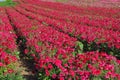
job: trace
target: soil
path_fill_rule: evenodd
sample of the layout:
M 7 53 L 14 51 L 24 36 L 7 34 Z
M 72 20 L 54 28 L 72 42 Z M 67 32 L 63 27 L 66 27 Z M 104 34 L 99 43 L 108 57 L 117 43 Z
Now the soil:
M 36 73 L 35 74 L 36 69 L 35 69 L 33 60 L 31 60 L 24 55 L 22 53 L 20 56 L 20 59 L 17 63 L 18 70 L 19 69 L 21 69 L 21 75 L 27 80 L 37 80 Z

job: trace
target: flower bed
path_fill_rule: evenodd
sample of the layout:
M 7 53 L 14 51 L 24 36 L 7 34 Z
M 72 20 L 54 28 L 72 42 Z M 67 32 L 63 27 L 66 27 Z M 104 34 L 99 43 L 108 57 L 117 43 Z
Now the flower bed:
M 89 8 L 77 7 L 68 5 L 64 5 L 57 3 L 46 2 L 38 1 L 34 2 L 31 0 L 26 0 L 24 1 L 19 1 L 19 5 L 15 7 L 12 7 L 0 8 L 0 64 L 0 74 L 4 75 L 8 73 L 16 73 L 16 71 L 12 68 L 14 68 L 13 64 L 17 61 L 18 53 L 17 47 L 18 47 L 19 46 L 21 52 L 28 56 L 28 59 L 33 59 L 34 61 L 33 65 L 37 70 L 38 76 L 38 80 L 93 80 L 119 80 L 120 78 L 120 62 L 119 58 L 120 54 L 120 32 L 118 28 L 120 26 L 119 23 L 120 22 L 119 18 L 119 14 L 113 17 L 112 15 L 120 10 L 117 9 L 113 10 L 110 9 L 108 10 L 101 8 Z M 92 11 L 94 12 L 89 13 L 90 9 L 94 10 Z M 104 13 L 102 15 L 99 10 Z M 16 44 L 16 42 L 19 42 L 18 46 Z M 62 10 L 63 6 L 65 8 Z M 58 4 L 58 7 L 54 7 L 57 6 Z M 48 7 L 49 5 L 50 9 Z M 106 10 L 106 12 L 103 11 Z
M 70 12 L 79 13 L 80 14 L 81 13 L 86 14 L 86 13 L 90 15 L 95 15 L 107 17 L 111 17 L 120 18 L 119 9 L 120 8 L 109 8 L 95 7 L 89 7 L 91 6 L 87 7 L 80 7 L 82 6 L 79 7 L 68 5 L 56 2 L 51 2 L 39 1 L 35 0 L 37 1 L 27 0 L 26 1 L 20 0 L 26 3 L 29 3 L 37 5 L 44 7 L 50 8 L 62 11 L 66 11 Z M 115 14 L 117 15 L 114 15 Z
M 26 11 L 19 7 L 14 8 L 16 9 L 22 14 L 28 17 L 35 19 L 39 21 L 43 24 L 50 26 L 54 29 L 59 30 L 57 31 L 62 32 L 69 35 L 74 37 L 78 39 L 79 40 L 83 41 L 83 43 L 86 45 L 87 44 L 89 45 L 85 48 L 88 48 L 88 47 L 92 49 L 89 50 L 98 50 L 101 48 L 102 45 L 102 50 L 106 50 L 105 51 L 110 53 L 112 52 L 115 54 L 112 54 L 119 57 L 119 49 L 118 51 L 119 47 L 120 47 L 119 42 L 119 31 L 107 30 L 103 28 L 99 27 L 94 27 L 94 26 L 92 27 L 81 24 L 78 25 L 71 23 L 61 20 L 58 20 L 52 19 L 46 16 L 45 17 L 36 13 L 37 14 L 30 12 Z M 94 45 L 95 42 L 98 46 L 98 47 L 97 49 L 96 45 Z M 86 42 L 84 43 L 84 40 L 88 42 L 86 43 Z M 114 49 L 114 47 L 117 48 L 118 48 L 118 49 Z M 92 46 L 90 45 L 93 44 Z M 88 50 L 90 49 L 86 49 Z M 38 17 L 39 16 L 41 17 Z M 112 49 L 109 49 L 110 48 Z
M 89 14 L 84 14 L 80 13 L 79 15 L 71 13 L 60 11 L 53 10 L 48 8 L 43 8 L 39 6 L 27 4 L 26 6 L 26 4 L 22 4 L 21 6 L 20 4 L 20 7 L 25 8 L 27 10 L 40 15 L 42 16 L 46 16 L 51 18 L 54 19 L 65 21 L 70 23 L 70 22 L 74 23 L 78 25 L 81 24 L 93 27 L 100 27 L 106 29 L 108 29 L 116 31 L 120 31 L 118 28 L 119 28 L 120 24 L 119 25 L 120 21 L 119 19 L 110 18 L 101 16 L 100 17 L 96 16 L 86 16 Z
M 17 79 L 17 76 L 16 78 L 12 75 L 18 76 L 18 70 L 17 70 L 15 65 L 18 59 L 19 55 L 18 46 L 17 48 L 16 41 L 17 37 L 13 29 L 13 28 L 10 23 L 7 15 L 5 12 L 6 11 L 2 8 L 0 8 L 0 80 L 6 80 L 4 79 L 9 78 L 13 79 L 11 78 Z M 21 78 L 20 75 L 18 80 L 21 80 L 22 76 Z

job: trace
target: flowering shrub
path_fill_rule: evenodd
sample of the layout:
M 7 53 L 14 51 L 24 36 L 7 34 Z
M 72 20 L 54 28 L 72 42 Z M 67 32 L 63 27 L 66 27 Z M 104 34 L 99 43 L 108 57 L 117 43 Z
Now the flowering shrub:
M 100 52 L 89 52 L 82 54 L 76 53 L 74 56 L 74 52 L 70 49 L 63 49 L 59 47 L 57 47 L 53 45 L 52 44 L 39 42 L 39 52 L 35 50 L 37 48 L 29 48 L 25 50 L 25 53 L 29 55 L 33 58 L 36 63 L 35 66 L 36 68 L 39 72 L 39 80 L 44 79 L 57 79 L 62 80 L 71 79 L 69 80 L 76 79 L 86 80 L 91 79 L 114 79 L 119 80 L 120 78 L 120 60 L 118 60 L 114 57 L 103 52 L 99 53 Z
M 58 53 L 55 54 L 54 57 L 46 56 L 48 53 L 41 54 L 38 60 L 37 61 L 38 63 L 36 65 L 37 69 L 40 71 L 39 75 L 40 80 L 43 79 L 45 79 L 47 76 L 47 79 L 56 79 L 63 80 L 70 79 L 68 80 L 76 79 L 87 80 L 92 79 L 90 80 L 99 79 L 111 79 L 115 80 L 113 79 L 119 80 L 120 78 L 120 67 L 119 69 L 120 65 L 119 60 L 118 61 L 115 57 L 107 55 L 106 53 L 102 52 L 103 53 L 93 52 L 89 52 L 82 54 L 77 54 L 75 57 L 67 55 L 64 59 L 63 55 L 64 56 L 67 54 L 63 54 L 58 52 Z M 59 56 L 56 57 L 56 55 L 58 55 L 59 53 Z
M 58 4 L 59 7 L 53 8 L 57 3 L 52 6 L 53 5 L 46 3 L 53 9 L 48 9 L 48 6 L 43 2 L 36 2 L 36 3 L 31 0 L 26 0 L 24 1 L 19 1 L 21 4 L 18 6 L 9 8 L 5 8 L 7 14 L 12 24 L 15 28 L 17 32 L 17 36 L 21 36 L 20 37 L 19 43 L 25 48 L 25 50 L 23 49 L 24 53 L 34 60 L 34 64 L 39 74 L 39 80 L 73 80 L 73 79 L 77 80 L 81 79 L 82 80 L 103 80 L 101 79 L 110 80 L 108 79 L 115 80 L 119 80 L 120 78 L 120 60 L 116 59 L 116 55 L 119 56 L 120 42 L 120 34 L 119 29 L 117 29 L 119 26 L 119 19 L 115 19 L 120 16 L 119 15 L 118 13 L 117 17 L 112 18 L 110 15 L 113 14 L 112 11 L 107 11 L 111 14 L 104 13 L 102 9 L 103 14 L 97 12 L 96 8 L 92 8 L 95 9 L 94 15 L 96 13 L 97 15 L 96 15 L 92 18 L 88 16 L 82 15 L 86 17 L 83 17 L 78 15 L 80 9 L 81 15 L 85 13 L 86 13 L 86 15 L 94 16 L 88 12 L 89 8 L 84 10 L 84 12 L 81 12 L 82 8 L 66 6 L 65 7 L 66 12 L 65 13 L 60 9 L 64 7 L 60 4 Z M 96 51 L 92 51 L 88 52 L 89 48 L 95 48 L 97 47 Z M 4 59 L 3 63 L 1 60 L 0 66 L 2 66 L 6 63 Z M 70 14 L 68 13 L 72 10 L 70 9 L 69 11 L 69 8 L 75 9 Z M 107 51 L 111 52 L 110 53 L 114 55 L 115 56 L 109 55 L 107 53 Z M 100 17 L 95 17 L 98 15 L 103 16 L 101 17 L 104 19 L 100 19 Z M 27 3 L 27 1 L 31 1 L 27 4 L 25 4 L 25 2 Z M 11 50 L 6 52 L 6 50 L 5 49 L 6 55 L 7 52 L 11 52 Z M 107 50 L 106 52 L 103 52 L 103 51 L 107 49 Z M 9 72 L 13 72 L 10 69 Z M 37 4 L 35 5 L 30 5 L 32 4 Z M 113 48 L 117 50 L 112 50 Z M 40 6 L 39 4 L 41 4 L 41 8 Z M 116 8 L 116 12 L 118 11 Z M 86 52 L 84 52 L 85 50 L 86 48 Z M 45 8 L 42 7 L 45 6 Z M 10 54 L 9 57 L 11 57 Z M 74 14 L 73 16 L 71 15 Z M 90 44 L 93 43 L 95 44 Z M 102 45 L 105 44 L 107 45 Z
M 36 1 L 28 0 L 23 1 L 25 0 L 21 0 L 22 2 L 27 3 L 38 5 L 42 7 L 48 8 L 61 11 L 66 11 L 72 13 L 70 12 L 75 13 L 82 14 L 80 13 L 84 14 L 93 15 L 99 16 L 108 17 L 120 18 L 119 9 L 120 8 L 113 8 L 115 9 L 110 8 L 98 7 L 89 7 L 91 6 L 87 7 L 81 6 L 80 7 L 68 5 L 56 2 L 50 2 L 40 1 L 34 0 Z M 117 15 L 114 15 L 115 14 Z
M 0 80 L 6 80 L 5 76 L 6 76 L 9 78 L 11 78 L 7 76 L 8 75 L 10 76 L 10 74 L 16 74 L 17 72 L 15 65 L 18 59 L 19 55 L 19 54 L 16 43 L 16 39 L 17 37 L 14 31 L 13 30 L 13 29 L 9 21 L 7 14 L 6 14 L 4 9 L 1 8 L 0 11 Z M 9 80 L 8 78 L 7 80 Z
M 1 48 L 0 53 L 0 75 L 5 75 L 11 73 L 15 72 L 14 71 L 14 66 L 15 68 L 14 64 L 15 64 L 17 59 L 16 56 L 14 56 L 3 51 L 2 50 Z
M 42 24 L 41 25 L 38 21 L 34 20 L 34 23 L 32 22 L 33 20 L 28 19 L 26 16 L 24 16 L 17 12 L 13 9 L 7 9 L 8 13 L 12 19 L 14 24 L 15 24 L 20 31 L 19 32 L 21 35 L 22 33 L 24 37 L 25 36 L 30 45 L 31 42 L 28 41 L 35 41 L 36 43 L 36 39 L 38 41 L 44 41 L 49 42 L 56 45 L 66 47 L 71 47 L 71 48 L 75 46 L 75 41 L 76 43 L 77 39 L 69 36 L 66 34 L 60 32 L 56 30 L 55 30 L 52 28 L 48 26 L 46 26 Z M 18 20 L 22 19 L 20 18 L 24 18 L 24 20 L 18 23 L 17 19 Z M 27 23 L 22 24 L 20 24 L 24 22 L 24 21 Z M 32 45 L 34 45 L 33 43 Z M 31 24 L 28 24 L 29 23 Z M 38 33 L 40 34 L 37 34 Z
M 105 29 L 116 30 L 114 31 L 119 31 L 119 29 L 118 29 L 120 25 L 119 23 L 120 21 L 119 19 L 110 18 L 106 17 L 102 17 L 102 18 L 95 16 L 90 16 L 89 14 L 89 16 L 85 14 L 86 15 L 82 14 L 80 15 L 66 12 L 54 10 L 45 8 L 42 8 L 39 6 L 29 4 L 25 5 L 27 4 L 23 4 L 19 6 L 22 7 L 28 10 L 28 11 L 32 11 L 34 13 L 38 13 L 42 15 L 40 16 L 45 16 L 50 17 L 50 18 L 59 20 L 68 21 L 70 25 L 70 22 L 74 23 L 78 25 L 80 24 L 87 25 L 93 27 L 100 27 Z M 81 16 L 82 15 L 84 16 Z
M 79 39 L 85 40 L 90 43 L 92 42 L 96 42 L 97 44 L 106 43 L 107 43 L 109 47 L 113 47 L 120 48 L 119 41 L 119 31 L 114 32 L 113 30 L 107 30 L 103 28 L 99 27 L 90 27 L 85 25 L 80 24 L 78 25 L 67 22 L 60 20 L 55 20 L 48 17 L 44 17 L 42 16 L 49 16 L 47 15 L 46 15 L 44 11 L 44 15 L 43 15 L 41 15 L 42 17 L 37 17 L 40 16 L 40 15 L 38 15 L 43 13 L 43 11 L 37 11 L 37 13 L 38 14 L 34 14 L 26 11 L 21 8 L 20 10 L 20 8 L 16 9 L 20 11 L 22 10 L 24 12 L 21 14 L 24 14 L 31 17 L 36 19 L 40 21 L 40 22 L 44 22 L 48 25 L 50 25 L 56 28 L 65 32 L 65 33 L 69 33 L 69 34 L 73 35 Z M 37 10 L 34 10 L 34 8 L 29 7 L 25 6 L 25 5 L 23 6 L 28 8 L 26 9 L 28 9 L 32 12 L 34 12 Z M 117 24 L 119 23 L 119 19 L 118 22 Z M 119 27 L 119 25 L 116 25 L 117 26 Z M 58 16 L 61 17 L 63 16 Z M 99 20 L 98 22 L 100 22 Z M 106 22 L 105 24 L 107 24 Z M 99 26 L 99 24 L 97 25 Z M 84 21 L 84 18 L 83 19 Z M 92 33 L 93 32 L 95 33 Z
M 28 17 L 38 20 L 41 24 L 46 26 L 51 27 L 56 30 L 60 32 L 64 33 L 72 37 L 78 38 L 77 39 L 82 41 L 84 45 L 84 51 L 92 51 L 90 50 L 94 51 L 95 50 L 104 51 L 113 55 L 119 58 L 119 51 L 120 53 L 119 46 L 120 48 L 119 41 L 119 31 L 109 30 L 103 29 L 105 28 L 97 27 L 92 26 L 94 27 L 92 27 L 80 24 L 78 25 L 68 22 L 66 22 L 62 20 L 58 20 L 49 18 L 49 17 L 44 15 L 40 15 L 41 13 L 39 8 L 38 11 L 39 9 L 39 14 L 38 12 L 34 13 L 35 11 L 35 10 L 33 11 L 32 7 L 30 7 L 26 8 L 30 11 L 23 10 L 25 9 L 19 7 L 20 6 L 15 7 L 16 10 Z M 24 5 L 25 7 L 27 6 L 25 5 Z M 39 16 L 41 17 L 38 17 Z

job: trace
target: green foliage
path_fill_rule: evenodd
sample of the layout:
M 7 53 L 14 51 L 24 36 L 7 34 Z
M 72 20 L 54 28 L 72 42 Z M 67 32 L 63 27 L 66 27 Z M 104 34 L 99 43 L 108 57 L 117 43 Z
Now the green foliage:
M 26 80 L 24 79 L 23 78 L 20 74 L 20 71 L 18 71 L 16 72 L 15 70 L 15 73 L 13 69 L 15 68 L 15 65 L 11 64 L 7 65 L 7 67 L 0 67 L 0 80 Z M 8 70 L 8 69 L 13 70 L 13 72 L 9 73 Z
M 83 52 L 96 51 L 101 52 L 105 52 L 116 57 L 118 59 L 120 59 L 120 49 L 118 49 L 113 46 L 114 47 L 109 47 L 107 43 L 96 44 L 95 42 L 88 43 L 87 41 L 81 40 L 80 41 L 82 42 L 83 46 Z M 76 52 L 77 51 L 80 49 L 76 48 Z
M 8 74 L 4 76 L 0 76 L 0 80 L 26 80 L 19 74 L 11 73 L 13 74 Z
M 0 77 L 3 76 L 3 72 L 6 72 L 7 70 L 7 68 L 5 67 L 0 67 Z M 0 78 L 0 80 L 1 80 L 1 79 Z
M 7 6 L 15 6 L 17 4 L 11 0 L 5 0 L 7 1 L 0 2 L 0 6 L 2 7 Z
M 12 3 L 12 0 L 5 0 L 7 1 L 5 2 Z
M 51 74 L 48 76 L 46 74 L 44 69 L 41 69 L 38 74 L 38 80 L 52 80 L 53 79 L 52 76 L 53 74 L 57 74 L 56 75 L 60 73 L 61 70 L 54 65 L 54 68 L 48 72 Z
M 15 54 L 18 59 L 19 57 L 20 51 L 19 53 L 18 51 L 13 54 Z
M 84 47 L 83 43 L 78 41 L 77 43 L 76 41 L 76 45 L 75 48 L 78 54 L 79 53 L 83 53 L 83 49 Z
M 41 46 L 42 44 L 43 43 L 39 41 L 38 44 L 38 46 Z

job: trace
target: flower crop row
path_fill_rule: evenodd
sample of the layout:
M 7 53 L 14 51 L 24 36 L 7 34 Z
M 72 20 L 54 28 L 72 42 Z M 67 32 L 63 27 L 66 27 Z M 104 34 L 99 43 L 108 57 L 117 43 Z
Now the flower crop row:
M 96 79 L 113 79 L 119 80 L 120 78 L 119 72 L 120 70 L 120 61 L 115 58 L 115 57 L 107 55 L 106 53 L 102 52 L 103 53 L 94 52 L 90 52 L 82 54 L 78 54 L 74 56 L 73 54 L 68 52 L 68 51 L 61 48 L 57 48 L 56 46 L 48 44 L 49 43 L 41 43 L 41 45 L 39 45 L 40 52 L 36 54 L 32 49 L 32 51 L 30 50 L 26 53 L 29 53 L 34 52 L 34 54 L 31 54 L 31 55 L 34 59 L 36 63 L 35 66 L 36 68 L 39 72 L 39 80 L 44 79 L 49 79 L 66 80 L 79 79 L 83 80 Z
M 24 1 L 22 0 L 23 2 L 28 3 L 34 4 L 37 5 L 48 8 L 51 8 L 57 10 L 63 11 L 72 12 L 80 14 L 82 13 L 83 14 L 94 15 L 98 16 L 111 17 L 116 18 L 120 18 L 119 9 L 119 8 L 114 9 L 110 8 L 106 8 L 92 7 L 80 7 L 82 6 L 79 7 L 67 5 L 59 3 L 55 2 L 57 3 L 53 2 L 55 3 L 51 2 L 38 1 L 36 0 L 37 1 L 28 0 Z
M 69 23 L 65 23 L 67 22 L 61 20 L 61 21 L 49 18 L 50 17 L 45 17 L 38 15 L 40 14 L 35 14 L 31 12 L 28 12 L 19 7 L 16 7 L 16 9 L 25 15 L 29 16 L 30 17 L 34 18 L 39 21 L 42 22 L 46 23 L 47 25 L 51 25 L 56 28 L 60 29 L 66 33 L 68 33 L 78 38 L 79 39 L 85 40 L 90 43 L 92 42 L 96 42 L 97 44 L 106 43 L 107 43 L 109 47 L 113 47 L 113 46 L 119 49 L 120 47 L 120 39 L 119 32 L 115 32 L 112 30 L 106 30 L 102 28 L 91 27 L 83 25 L 78 25 Z
M 7 15 L 6 14 L 4 9 L 2 8 L 0 8 L 0 80 L 3 76 L 4 75 L 9 73 L 13 73 L 14 71 L 14 66 L 13 66 L 17 59 L 17 57 L 18 53 L 19 53 L 17 49 L 16 40 L 17 36 L 15 34 L 15 32 L 14 32 L 12 27 L 10 23 Z
M 48 26 L 43 25 L 39 23 L 39 22 L 35 20 L 31 20 L 29 19 L 25 16 L 24 16 L 17 12 L 13 9 L 8 9 L 7 11 L 11 14 L 9 14 L 11 18 L 12 16 L 13 21 L 14 19 L 15 26 L 19 27 L 18 28 L 23 34 L 26 38 L 30 38 L 28 37 L 29 35 L 32 39 L 32 36 L 39 36 L 38 38 L 43 41 L 47 41 L 51 43 L 53 43 L 57 45 L 66 47 L 67 46 L 74 47 L 76 40 L 76 39 L 71 37 L 67 35 L 57 31 Z M 20 19 L 22 17 L 25 19 L 21 21 L 19 21 L 20 20 Z M 18 24 L 18 21 L 20 22 Z M 23 23 L 24 21 L 24 25 Z
M 74 14 L 70 15 L 70 13 L 63 14 L 63 11 L 61 14 L 60 11 L 50 10 L 49 8 L 45 10 L 44 8 L 39 7 L 35 5 L 25 4 L 21 4 L 23 5 L 19 5 L 26 9 L 32 11 L 32 12 L 41 14 L 43 16 L 47 16 L 51 18 L 61 20 L 66 20 L 64 21 L 71 23 L 69 22 L 74 22 L 74 23 L 79 25 L 80 24 L 86 25 L 94 27 L 99 27 L 112 30 L 116 31 L 120 31 L 119 29 L 120 25 L 120 20 L 119 19 L 109 18 L 104 18 L 100 19 L 100 17 L 93 18 L 92 16 L 92 18 L 88 16 L 84 16 L 87 14 L 80 16 L 79 17 L 80 13 L 79 15 Z
M 76 39 L 71 37 L 52 28 L 47 25 L 44 25 L 39 22 L 38 21 L 33 19 L 28 19 L 32 17 L 27 17 L 14 9 L 10 8 L 6 8 L 7 12 L 11 20 L 15 26 L 19 31 L 19 35 L 23 36 L 25 37 L 27 41 L 26 46 L 27 44 L 27 48 L 25 50 L 25 54 L 27 54 L 34 58 L 35 64 L 35 66 L 39 72 L 39 80 L 47 79 L 47 80 L 51 79 L 60 80 L 68 80 L 79 79 L 83 80 L 96 79 L 114 79 L 119 80 L 120 78 L 120 74 L 119 76 L 120 70 L 120 61 L 118 60 L 114 57 L 106 54 L 107 53 L 101 52 L 102 53 L 96 52 L 90 52 L 82 54 L 79 54 L 73 51 L 75 50 L 70 47 L 75 46 Z M 30 12 L 26 13 L 27 14 Z

